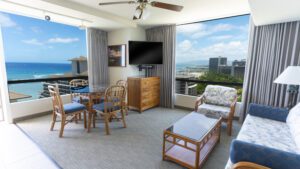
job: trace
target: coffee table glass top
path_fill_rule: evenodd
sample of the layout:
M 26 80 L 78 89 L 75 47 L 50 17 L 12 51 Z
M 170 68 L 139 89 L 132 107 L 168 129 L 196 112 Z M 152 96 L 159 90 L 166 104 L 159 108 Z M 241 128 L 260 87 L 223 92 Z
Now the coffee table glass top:
M 168 131 L 175 134 L 192 139 L 196 141 L 200 141 L 205 134 L 209 132 L 218 122 L 221 119 L 207 117 L 204 115 L 199 113 L 193 112 L 185 116 L 176 122 L 170 127 L 166 129 Z

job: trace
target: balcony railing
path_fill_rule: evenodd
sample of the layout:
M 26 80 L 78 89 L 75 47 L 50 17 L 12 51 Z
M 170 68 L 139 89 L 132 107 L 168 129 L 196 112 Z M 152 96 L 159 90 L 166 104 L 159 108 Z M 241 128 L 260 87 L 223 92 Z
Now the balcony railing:
M 219 85 L 231 87 L 238 89 L 238 95 L 240 96 L 242 91 L 243 83 L 229 82 L 228 82 L 208 81 L 195 79 L 181 78 L 176 78 L 176 93 L 180 94 L 189 95 L 195 96 L 200 95 L 203 93 L 206 86 L 207 85 Z
M 10 97 L 10 101 L 13 102 L 21 101 L 25 99 L 37 99 L 42 98 L 49 97 L 48 85 L 53 84 L 57 84 L 59 88 L 60 92 L 61 95 L 68 94 L 70 94 L 70 89 L 69 82 L 74 79 L 81 79 L 88 80 L 88 76 L 74 76 L 72 77 L 62 77 L 48 78 L 30 79 L 12 80 L 8 80 L 9 89 Z M 31 91 L 27 91 L 25 90 L 20 91 L 20 87 L 24 88 L 25 85 L 29 86 L 29 87 Z M 22 83 L 22 86 L 20 86 L 16 87 L 17 85 L 21 85 Z M 15 91 L 17 87 L 18 91 Z

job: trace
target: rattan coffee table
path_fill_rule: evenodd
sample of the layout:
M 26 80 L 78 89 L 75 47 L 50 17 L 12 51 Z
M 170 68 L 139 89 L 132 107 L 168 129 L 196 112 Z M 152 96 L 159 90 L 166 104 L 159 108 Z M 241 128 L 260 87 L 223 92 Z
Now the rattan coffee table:
M 206 117 L 205 115 L 194 112 L 192 112 L 173 124 L 172 126 L 168 128 L 164 131 L 163 144 L 163 160 L 169 160 L 179 164 L 187 168 L 196 169 L 200 168 L 208 157 L 210 153 L 216 145 L 220 140 L 220 136 L 221 118 L 214 118 Z

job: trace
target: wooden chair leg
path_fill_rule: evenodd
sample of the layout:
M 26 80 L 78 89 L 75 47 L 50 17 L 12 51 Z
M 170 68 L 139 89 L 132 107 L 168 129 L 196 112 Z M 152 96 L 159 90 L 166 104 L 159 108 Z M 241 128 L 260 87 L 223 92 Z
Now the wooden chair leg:
M 227 135 L 230 136 L 232 135 L 232 120 L 228 120 L 227 125 Z
M 93 128 L 97 127 L 96 126 L 95 124 L 96 122 L 96 117 L 97 115 L 95 111 L 92 115 L 93 123 Z
M 78 114 L 78 120 L 82 120 L 82 118 L 81 114 L 82 113 Z
M 104 116 L 105 124 L 106 134 L 109 135 L 110 135 L 109 123 L 110 115 L 109 114 L 105 114 Z
M 121 114 L 124 128 L 126 128 L 127 127 L 125 119 L 125 113 L 122 109 L 121 111 Z
M 59 135 L 60 139 L 63 135 L 65 125 L 66 117 L 62 116 L 61 121 L 61 127 Z
M 75 115 L 74 118 L 75 123 L 78 124 L 78 115 Z
M 56 119 L 57 117 L 56 113 L 53 112 L 51 125 L 50 130 L 51 131 L 53 131 L 55 123 L 56 123 Z
M 88 112 L 84 111 L 83 113 L 84 117 L 84 127 L 86 130 L 87 126 L 87 120 L 86 113 Z
M 89 112 L 88 115 L 88 130 L 86 131 L 90 132 L 90 131 L 92 120 L 93 113 Z

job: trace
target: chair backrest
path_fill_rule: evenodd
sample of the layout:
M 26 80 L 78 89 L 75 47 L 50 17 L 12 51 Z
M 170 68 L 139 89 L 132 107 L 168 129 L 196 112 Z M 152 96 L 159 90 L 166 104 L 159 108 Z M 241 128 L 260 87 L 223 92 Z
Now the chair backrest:
M 83 87 L 88 85 L 88 81 L 83 79 L 74 79 L 70 81 L 69 84 L 71 87 Z
M 229 87 L 214 85 L 209 85 L 205 88 L 204 97 L 204 102 L 208 104 L 211 104 L 223 106 L 230 107 L 230 105 L 234 102 L 237 97 L 237 90 L 233 88 Z
M 119 110 L 122 108 L 124 102 L 125 96 L 126 91 L 124 86 L 117 85 L 113 85 L 106 89 L 105 94 L 105 102 L 103 103 L 108 104 L 106 103 L 110 104 L 112 103 L 113 108 L 111 109 L 114 109 L 110 111 L 114 111 Z
M 116 84 L 117 85 L 126 87 L 124 88 L 127 89 L 128 84 L 126 80 L 118 80 Z
M 48 89 L 51 97 L 52 97 L 53 109 L 54 112 L 60 114 L 64 115 L 63 103 L 61 97 L 59 93 L 59 89 L 57 84 L 53 85 L 48 85 Z
M 71 89 L 70 92 L 71 100 L 73 100 L 73 98 L 78 97 L 79 97 L 83 94 L 78 93 L 74 93 L 72 89 L 76 88 L 77 87 L 83 87 L 88 86 L 88 81 L 83 79 L 74 79 L 69 82 L 70 88 Z

